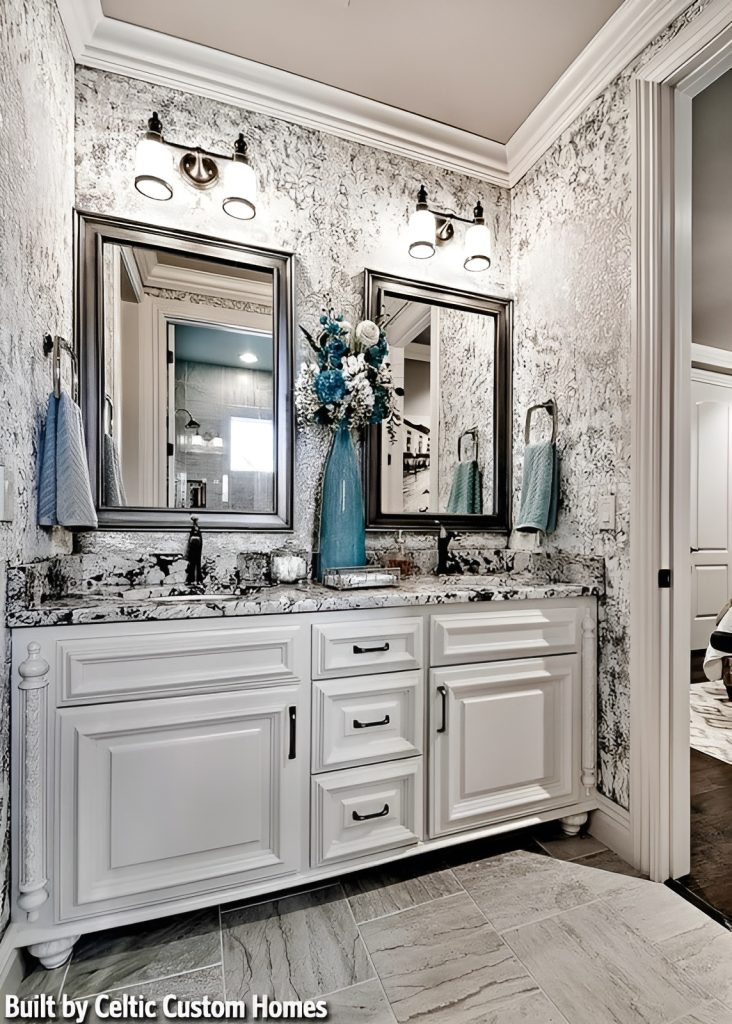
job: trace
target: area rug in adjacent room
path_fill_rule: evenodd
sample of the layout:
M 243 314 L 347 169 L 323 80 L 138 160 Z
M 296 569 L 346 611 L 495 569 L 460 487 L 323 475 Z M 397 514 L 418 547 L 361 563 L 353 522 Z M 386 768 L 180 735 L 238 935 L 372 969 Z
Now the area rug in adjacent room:
M 691 738 L 691 747 L 732 765 L 732 706 L 723 683 L 706 681 L 690 686 Z

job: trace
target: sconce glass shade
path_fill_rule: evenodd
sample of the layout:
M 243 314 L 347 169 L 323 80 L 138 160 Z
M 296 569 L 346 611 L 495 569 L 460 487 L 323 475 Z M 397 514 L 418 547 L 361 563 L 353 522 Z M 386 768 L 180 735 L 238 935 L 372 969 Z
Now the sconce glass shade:
M 435 252 L 436 222 L 435 217 L 428 209 L 417 209 L 410 216 L 408 226 L 408 249 L 410 256 L 416 259 L 427 259 L 433 256 Z
M 470 226 L 466 232 L 465 239 L 465 251 L 464 269 L 473 272 L 479 272 L 488 270 L 491 264 L 492 241 L 489 229 L 484 223 L 477 223 Z
M 161 201 L 170 200 L 174 192 L 171 183 L 173 164 L 171 156 L 160 135 L 148 131 L 138 144 L 135 157 L 135 187 L 142 194 L 151 199 Z
M 255 172 L 251 165 L 243 159 L 235 157 L 231 163 L 226 167 L 224 177 L 224 185 L 226 196 L 223 201 L 223 209 L 231 217 L 241 220 L 249 220 L 254 218 L 256 214 L 256 201 L 257 189 Z

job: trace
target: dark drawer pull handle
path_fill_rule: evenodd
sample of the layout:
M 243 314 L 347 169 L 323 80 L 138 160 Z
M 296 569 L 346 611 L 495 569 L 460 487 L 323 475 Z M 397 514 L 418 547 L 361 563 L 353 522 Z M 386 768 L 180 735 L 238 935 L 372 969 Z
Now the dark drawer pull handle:
M 291 706 L 288 708 L 289 724 L 289 748 L 288 759 L 296 759 L 296 706 Z
M 388 725 L 390 722 L 390 716 L 387 714 L 382 720 L 364 723 L 357 720 L 353 720 L 353 728 L 359 729 L 382 726 Z
M 383 645 L 379 646 L 365 648 L 354 644 L 353 649 L 353 653 L 358 655 L 374 653 L 387 652 L 390 650 L 390 646 L 389 642 L 385 642 Z
M 447 691 L 444 685 L 437 686 L 437 691 L 440 696 L 441 700 L 442 719 L 440 727 L 438 727 L 437 732 L 442 733 L 446 732 L 447 724 Z
M 369 814 L 360 815 L 357 811 L 352 811 L 352 817 L 354 821 L 363 821 L 383 817 L 389 814 L 389 804 L 386 803 L 382 811 Z

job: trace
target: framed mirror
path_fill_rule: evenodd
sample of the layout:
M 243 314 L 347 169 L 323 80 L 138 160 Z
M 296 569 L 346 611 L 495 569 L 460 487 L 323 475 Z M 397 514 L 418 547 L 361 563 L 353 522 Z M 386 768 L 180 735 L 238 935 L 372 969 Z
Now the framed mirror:
M 77 329 L 83 411 L 92 488 L 96 496 L 100 527 L 129 529 L 188 528 L 192 512 L 209 528 L 288 530 L 292 521 L 293 429 L 291 403 L 293 328 L 293 256 L 171 230 L 81 214 L 77 218 Z
M 510 523 L 511 411 L 511 349 L 512 301 L 490 297 L 365 271 L 366 308 L 371 319 L 384 315 L 394 382 L 404 390 L 399 409 L 401 421 L 394 440 L 379 426 L 371 427 L 365 448 L 367 526 L 374 528 L 433 528 L 435 520 L 459 530 L 508 531 Z

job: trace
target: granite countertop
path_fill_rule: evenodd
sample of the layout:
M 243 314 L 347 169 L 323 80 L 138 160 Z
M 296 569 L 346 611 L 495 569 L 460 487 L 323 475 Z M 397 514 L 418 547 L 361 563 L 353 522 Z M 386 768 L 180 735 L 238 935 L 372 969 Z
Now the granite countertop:
M 248 587 L 237 593 L 225 591 L 193 594 L 183 586 L 119 588 L 101 588 L 77 594 L 71 593 L 25 604 L 8 602 L 6 623 L 13 628 L 114 622 L 176 620 L 213 617 L 237 617 L 267 614 L 301 613 L 494 601 L 603 596 L 603 586 L 596 581 L 580 582 L 545 582 L 516 572 L 499 575 L 418 576 L 403 581 L 396 587 L 341 591 L 310 582 L 275 586 L 259 585 Z

